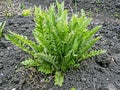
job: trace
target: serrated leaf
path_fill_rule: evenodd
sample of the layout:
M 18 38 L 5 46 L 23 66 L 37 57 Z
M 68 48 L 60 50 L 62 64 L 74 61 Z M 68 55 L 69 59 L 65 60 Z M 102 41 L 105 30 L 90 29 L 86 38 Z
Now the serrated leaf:
M 31 59 L 26 59 L 26 60 L 21 62 L 21 64 L 22 64 L 28 67 L 39 66 L 39 62 L 36 61 L 30 58 Z
M 0 24 L 0 39 L 2 36 L 3 32 L 6 22 L 2 23 L 1 21 Z
M 83 60 L 87 58 L 88 58 L 102 54 L 106 52 L 105 50 L 93 50 L 88 53 L 84 54 L 83 53 L 82 60 Z
M 42 65 L 45 63 L 41 64 L 40 65 L 37 69 L 39 69 L 37 70 L 46 74 L 51 74 L 53 72 L 50 66 L 50 65 L 45 64 L 47 65 Z
M 55 85 L 57 85 L 61 87 L 64 81 L 64 77 L 62 73 L 60 72 L 56 72 L 55 75 Z

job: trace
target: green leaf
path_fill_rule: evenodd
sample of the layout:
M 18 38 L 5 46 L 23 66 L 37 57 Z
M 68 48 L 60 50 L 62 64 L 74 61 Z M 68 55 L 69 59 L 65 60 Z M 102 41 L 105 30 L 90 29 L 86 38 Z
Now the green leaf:
M 70 65 L 71 66 L 73 63 L 74 65 L 74 62 L 71 57 L 72 53 L 72 50 L 71 50 L 66 54 L 68 55 L 65 55 L 64 59 L 62 61 L 61 69 L 62 71 L 66 71 L 67 67 L 68 69 Z
M 2 23 L 1 21 L 0 23 L 0 39 L 2 37 L 3 31 L 6 24 L 6 22 Z
M 78 46 L 78 39 L 77 37 L 74 41 L 73 45 L 73 49 L 74 51 L 77 50 Z
M 64 81 L 64 77 L 62 73 L 60 72 L 56 72 L 55 75 L 55 85 L 57 85 L 61 87 Z
M 102 54 L 106 52 L 105 50 L 93 50 L 88 53 L 84 54 L 83 53 L 82 60 L 86 60 L 84 59 L 88 58 Z
M 85 12 L 82 8 L 81 11 L 81 16 L 86 16 Z
M 30 58 L 29 59 L 25 59 L 27 60 L 21 62 L 22 64 L 28 67 L 39 66 L 39 62 L 36 61 Z
M 98 40 L 102 37 L 98 37 L 93 39 L 88 43 L 87 42 L 87 46 L 86 44 L 83 49 L 80 51 L 82 55 L 83 54 L 86 53 Z
M 35 42 L 34 42 L 30 40 L 28 40 L 26 36 L 24 36 L 14 33 L 10 31 L 9 32 L 9 33 L 5 35 L 6 39 L 10 40 L 10 41 L 23 50 L 28 53 L 34 56 L 34 54 L 38 52 L 40 50 L 41 52 L 40 46 L 38 49 L 38 47 Z
M 39 69 L 37 70 L 46 74 L 51 74 L 53 72 L 49 64 L 43 64 L 45 63 L 41 64 L 40 65 L 37 69 Z
M 22 15 L 25 16 L 30 16 L 31 14 L 31 9 L 25 9 L 22 11 Z

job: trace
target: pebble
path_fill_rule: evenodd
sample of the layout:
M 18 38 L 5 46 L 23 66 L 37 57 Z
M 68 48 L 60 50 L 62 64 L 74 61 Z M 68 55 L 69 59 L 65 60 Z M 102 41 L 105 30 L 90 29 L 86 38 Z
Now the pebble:
M 7 47 L 8 50 L 11 50 L 11 47 Z
M 45 82 L 45 79 L 43 79 L 40 81 L 41 83 Z
M 14 90 L 16 90 L 16 88 L 11 89 Z
M 0 76 L 3 76 L 3 73 L 1 73 Z

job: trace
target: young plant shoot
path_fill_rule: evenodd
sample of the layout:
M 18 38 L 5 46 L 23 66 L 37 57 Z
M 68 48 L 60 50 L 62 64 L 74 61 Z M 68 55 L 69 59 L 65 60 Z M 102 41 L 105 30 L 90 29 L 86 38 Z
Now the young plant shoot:
M 24 9 L 22 12 L 22 16 L 30 16 L 31 14 L 31 9 Z
M 84 11 L 82 9 L 81 12 L 81 16 L 75 13 L 73 13 L 69 21 L 68 18 L 68 10 L 64 9 L 64 2 L 60 3 L 56 2 L 57 10 L 56 12 L 56 8 L 54 4 L 53 4 L 47 9 L 49 10 L 43 10 L 40 8 L 35 6 L 34 18 L 35 22 L 36 23 L 35 28 L 33 31 L 34 38 L 36 39 L 36 42 L 29 40 L 28 39 L 26 36 L 24 36 L 14 33 L 10 31 L 5 37 L 17 46 L 29 54 L 30 54 L 34 57 L 33 58 L 29 58 L 21 63 L 28 67 L 33 67 L 33 66 L 37 68 L 37 70 L 46 74 L 55 74 L 55 85 L 57 85 L 62 86 L 62 85 L 64 81 L 64 75 L 65 71 L 69 69 L 74 67 L 79 66 L 80 61 L 86 60 L 88 58 L 101 54 L 105 52 L 104 50 L 93 50 L 93 48 L 92 48 L 94 45 L 101 37 L 94 37 L 94 35 L 100 28 L 101 30 L 101 26 L 97 26 L 94 28 L 90 30 L 88 28 L 88 24 L 89 26 L 92 19 L 91 18 L 87 18 Z
M 2 23 L 1 21 L 0 23 L 0 39 L 2 37 L 4 28 L 6 23 L 7 22 Z

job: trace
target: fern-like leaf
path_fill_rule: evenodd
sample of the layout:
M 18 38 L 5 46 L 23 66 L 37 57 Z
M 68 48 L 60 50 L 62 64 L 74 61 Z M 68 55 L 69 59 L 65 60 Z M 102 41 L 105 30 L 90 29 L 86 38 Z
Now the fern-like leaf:
M 56 72 L 55 75 L 55 85 L 62 86 L 63 82 L 64 82 L 64 78 L 63 74 L 59 71 L 60 72 Z
M 29 59 L 25 59 L 27 60 L 21 62 L 21 64 L 22 64 L 28 67 L 39 66 L 40 64 L 40 63 L 30 58 Z

